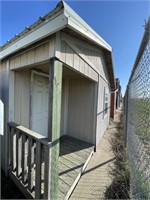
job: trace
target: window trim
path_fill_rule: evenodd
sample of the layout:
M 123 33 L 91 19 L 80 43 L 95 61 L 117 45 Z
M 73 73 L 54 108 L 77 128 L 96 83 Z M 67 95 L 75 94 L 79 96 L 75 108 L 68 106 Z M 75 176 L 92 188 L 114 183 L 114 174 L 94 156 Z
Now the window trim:
M 109 89 L 105 87 L 104 88 L 104 93 L 103 100 L 104 98 L 103 105 L 103 118 L 106 118 L 108 116 L 109 102 Z M 107 107 L 105 106 L 107 103 Z

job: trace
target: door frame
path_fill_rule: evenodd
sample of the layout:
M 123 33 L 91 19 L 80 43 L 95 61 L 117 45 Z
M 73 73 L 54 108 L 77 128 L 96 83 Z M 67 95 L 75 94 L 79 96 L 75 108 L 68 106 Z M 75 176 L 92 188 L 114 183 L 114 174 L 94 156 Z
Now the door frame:
M 33 95 L 33 87 L 34 79 L 34 75 L 39 75 L 40 76 L 49 78 L 49 74 L 42 72 L 38 72 L 40 71 L 33 69 L 35 70 L 31 70 L 31 76 L 30 91 L 30 110 L 29 125 L 29 129 L 31 129 L 32 125 L 32 113 L 33 105 L 32 107 L 33 103 L 33 97 L 32 99 Z

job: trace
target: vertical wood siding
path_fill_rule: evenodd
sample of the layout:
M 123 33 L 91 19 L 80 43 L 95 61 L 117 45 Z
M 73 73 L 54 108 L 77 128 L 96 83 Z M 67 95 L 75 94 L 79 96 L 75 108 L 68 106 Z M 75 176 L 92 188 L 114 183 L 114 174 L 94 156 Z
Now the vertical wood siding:
M 109 124 L 110 112 L 110 108 L 108 109 L 108 113 L 105 117 L 104 114 L 104 88 L 108 88 L 109 92 L 110 90 L 107 83 L 101 78 L 99 76 L 98 96 L 97 113 L 97 121 L 96 138 L 96 144 L 97 146 L 99 142 L 106 130 Z M 108 99 L 109 104 L 108 107 L 110 107 L 110 92 L 109 95 L 109 101 Z
M 62 40 L 61 51 L 60 60 L 67 64 L 69 66 L 76 70 L 85 76 L 86 76 L 91 79 L 95 81 L 98 81 L 98 77 L 97 72 L 96 72 L 91 68 L 87 62 L 81 58 L 80 54 L 78 54 L 63 41 Z
M 62 84 L 62 99 L 61 114 L 61 136 L 64 135 L 68 134 L 67 133 L 68 118 L 67 120 L 68 113 L 68 100 L 69 84 L 69 79 L 63 79 Z
M 95 46 L 84 41 L 80 39 L 78 39 L 74 37 L 62 32 L 62 38 L 61 51 L 60 60 L 61 60 L 81 73 L 82 73 L 88 77 L 96 81 L 98 81 L 98 77 L 97 74 L 98 74 L 105 79 L 107 83 L 109 79 L 108 76 L 108 74 L 106 64 L 104 52 Z
M 92 45 L 88 45 L 88 46 L 84 44 L 84 46 L 77 44 L 76 45 L 80 50 L 87 58 L 88 59 L 89 59 L 96 68 L 98 72 L 101 76 L 107 80 L 108 80 L 108 74 L 106 69 L 106 65 L 104 57 L 104 53 L 101 51 L 97 49 L 96 50 L 92 48 Z
M 67 131 L 68 135 L 72 136 L 84 141 L 95 144 L 95 134 L 94 130 L 95 126 L 94 117 L 96 115 L 94 107 L 95 105 L 95 89 L 96 83 L 94 83 L 88 80 L 89 79 L 70 79 L 69 82 L 69 88 L 68 107 L 68 124 Z
M 49 42 L 47 42 L 39 46 L 25 52 L 20 55 L 17 56 L 12 58 L 10 61 L 10 69 L 15 69 L 23 67 L 45 61 L 49 59 L 54 56 L 55 46 L 55 39 L 56 38 L 52 37 Z
M 15 106 L 15 123 L 21 124 L 22 125 L 28 128 L 29 128 L 29 119 L 30 113 L 29 115 L 30 103 L 30 76 L 31 78 L 30 71 L 28 70 L 23 70 L 21 71 L 16 71 L 15 74 L 15 103 L 14 108 Z
M 108 114 L 104 117 L 104 89 L 105 87 L 109 89 L 109 81 L 108 74 L 104 52 L 95 46 L 91 44 L 86 43 L 86 42 L 71 36 L 65 33 L 62 33 L 61 51 L 60 58 L 62 61 L 88 78 L 98 82 L 98 89 L 97 104 L 94 100 L 94 88 L 93 90 L 93 94 L 87 91 L 83 81 L 76 79 L 69 79 L 68 102 L 68 108 L 67 133 L 74 137 L 80 138 L 82 140 L 95 143 L 94 142 L 95 139 L 97 145 L 105 132 L 109 124 L 109 109 Z M 95 117 L 97 122 L 96 133 L 94 129 L 92 129 L 92 124 L 90 123 L 91 117 L 94 109 L 90 106 L 90 102 L 95 103 L 95 107 L 97 105 L 97 116 L 95 113 Z M 90 87 L 90 83 L 87 87 L 90 92 L 91 85 Z M 92 95 L 93 95 L 93 99 L 90 99 Z M 89 117 L 89 113 L 91 113 L 91 116 Z M 91 131 L 91 137 L 89 135 Z M 85 102 L 83 105 L 83 101 Z M 93 132 L 90 130 L 94 130 Z

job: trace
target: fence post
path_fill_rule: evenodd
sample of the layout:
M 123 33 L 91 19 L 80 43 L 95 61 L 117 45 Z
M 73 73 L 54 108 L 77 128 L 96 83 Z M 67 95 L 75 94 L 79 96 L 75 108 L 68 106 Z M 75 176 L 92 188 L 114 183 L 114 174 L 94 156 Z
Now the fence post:
M 125 92 L 124 106 L 124 113 L 125 119 L 124 128 L 125 142 L 125 148 L 127 145 L 127 132 L 128 118 L 128 98 L 129 86 L 127 86 L 126 93 Z

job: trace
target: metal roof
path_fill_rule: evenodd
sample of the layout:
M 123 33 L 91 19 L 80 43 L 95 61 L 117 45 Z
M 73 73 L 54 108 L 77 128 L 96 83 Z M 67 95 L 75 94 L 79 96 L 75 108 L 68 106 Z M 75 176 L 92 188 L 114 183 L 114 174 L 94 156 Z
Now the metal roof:
M 93 43 L 97 45 L 101 48 L 105 50 L 108 59 L 109 65 L 108 69 L 110 74 L 109 75 L 112 87 L 115 85 L 112 58 L 112 50 L 111 46 L 96 33 L 84 20 L 63 1 L 60 1 L 54 9 L 50 12 L 44 16 L 39 17 L 39 19 L 35 23 L 30 26 L 25 28 L 25 30 L 21 32 L 22 33 L 16 35 L 10 40 L 5 43 L 1 48 L 0 58 L 3 59 L 12 54 L 46 37 L 51 35 L 56 32 L 65 28 L 68 28 L 81 35 L 81 36 L 86 38 Z
M 73 23 L 77 26 L 78 26 L 78 29 L 76 31 L 80 32 L 80 34 L 82 34 L 90 39 L 94 41 L 101 46 L 105 48 L 109 51 L 113 51 L 112 50 L 111 46 L 98 35 L 82 18 L 76 13 L 63 1 L 62 1 L 57 4 L 57 6 L 53 10 L 44 16 L 40 16 L 38 20 L 33 24 L 30 26 L 26 26 L 24 30 L 20 33 L 15 35 L 12 39 L 8 40 L 2 47 L 1 45 L 1 50 L 2 50 L 12 45 L 12 43 L 13 43 L 21 39 L 21 38 L 26 36 L 37 29 L 45 24 L 49 21 L 53 20 L 56 16 L 57 18 L 62 12 L 67 19 L 66 22 L 66 26 L 70 26 L 70 27 L 74 28 L 76 27 L 72 27 Z

